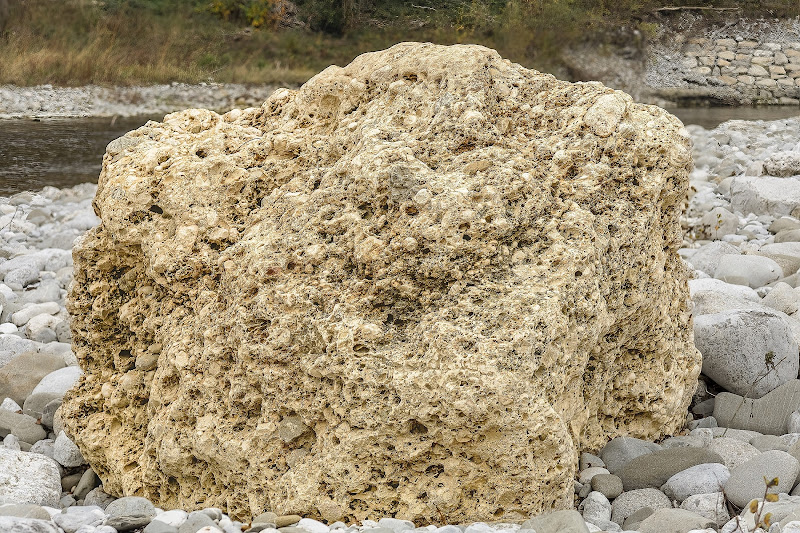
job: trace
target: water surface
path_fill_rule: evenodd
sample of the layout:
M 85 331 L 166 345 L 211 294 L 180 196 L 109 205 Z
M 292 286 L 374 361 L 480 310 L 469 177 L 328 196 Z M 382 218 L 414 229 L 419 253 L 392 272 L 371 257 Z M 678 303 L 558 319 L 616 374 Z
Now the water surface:
M 800 116 L 800 108 L 796 106 L 773 106 L 769 107 L 693 107 L 665 108 L 671 113 L 675 115 L 687 125 L 696 124 L 708 129 L 714 128 L 723 122 L 736 119 L 741 120 L 775 120 Z
M 161 120 L 162 117 L 144 116 L 118 119 L 101 118 L 42 119 L 37 121 L 28 119 L 0 120 L 0 196 L 5 196 L 25 190 L 39 190 L 45 186 L 67 187 L 86 182 L 97 182 L 106 145 L 112 140 L 150 120 Z M 725 121 L 733 119 L 756 120 L 773 120 L 800 115 L 800 107 L 716 107 L 702 108 L 668 108 L 686 124 L 698 124 L 706 128 L 712 128 Z
M 32 120 L 28 119 L 0 120 L 0 197 L 26 190 L 39 190 L 46 186 L 67 187 L 86 182 L 97 182 L 106 145 L 112 140 L 131 130 L 141 126 L 151 119 L 159 120 L 164 117 L 112 118 L 67 118 Z

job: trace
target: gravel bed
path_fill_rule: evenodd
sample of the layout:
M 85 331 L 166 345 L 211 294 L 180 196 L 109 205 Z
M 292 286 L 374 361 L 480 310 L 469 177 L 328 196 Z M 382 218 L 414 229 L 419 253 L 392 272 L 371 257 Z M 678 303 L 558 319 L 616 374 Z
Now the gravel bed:
M 0 436 L 5 436 L 0 454 L 0 531 L 103 533 L 142 531 L 149 533 L 238 533 L 243 531 L 277 533 L 372 532 L 500 533 L 629 531 L 652 532 L 741 532 L 800 533 L 800 355 L 800 117 L 769 122 L 729 121 L 712 130 L 690 125 L 696 167 L 690 176 L 692 191 L 683 220 L 687 235 L 680 253 L 693 275 L 689 285 L 694 306 L 695 342 L 705 359 L 684 432 L 656 443 L 629 437 L 617 437 L 601 449 L 583 453 L 575 486 L 575 508 L 534 517 L 524 523 L 420 524 L 388 517 L 374 517 L 357 524 L 328 524 L 296 515 L 279 516 L 267 510 L 247 524 L 232 520 L 219 509 L 161 510 L 143 498 L 110 496 L 62 428 L 59 407 L 62 397 L 82 373 L 71 349 L 65 296 L 73 275 L 71 249 L 76 239 L 99 222 L 90 205 L 97 186 L 87 184 L 67 189 L 51 188 L 0 199 Z M 98 111 L 78 103 L 59 110 L 65 113 Z M 193 95 L 210 98 L 221 86 L 204 86 Z M 243 96 L 230 86 L 223 86 L 232 100 Z M 196 89 L 170 86 L 184 96 Z

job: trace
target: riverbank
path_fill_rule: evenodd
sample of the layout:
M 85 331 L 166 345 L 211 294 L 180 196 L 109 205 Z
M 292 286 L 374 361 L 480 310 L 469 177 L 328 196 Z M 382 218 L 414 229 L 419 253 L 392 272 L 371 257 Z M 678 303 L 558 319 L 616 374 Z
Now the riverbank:
M 772 59 L 784 72 L 751 68 L 765 65 L 752 57 L 728 59 L 731 43 L 718 44 L 720 39 L 782 46 L 800 41 L 800 5 L 789 0 L 756 0 L 744 3 L 731 0 L 715 0 L 706 8 L 665 8 L 655 0 L 612 2 L 540 0 L 536 2 L 475 2 L 453 0 L 401 3 L 384 0 L 350 0 L 346 2 L 269 0 L 228 1 L 162 0 L 80 2 L 69 0 L 59 5 L 59 25 L 52 26 L 52 7 L 48 2 L 4 0 L 0 4 L 11 6 L 5 14 L 0 6 L 0 83 L 29 87 L 50 83 L 61 87 L 102 86 L 145 86 L 175 81 L 192 84 L 204 82 L 291 85 L 300 84 L 330 64 L 345 65 L 360 53 L 387 48 L 400 41 L 426 41 L 443 44 L 474 43 L 493 48 L 513 61 L 570 81 L 598 80 L 652 103 L 694 99 L 703 102 L 796 104 L 792 73 L 779 56 Z M 705 43 L 691 43 L 692 38 L 707 39 Z
M 155 116 L 189 108 L 201 108 L 223 111 L 232 109 L 260 106 L 277 87 L 273 85 L 255 85 L 204 83 L 195 84 L 172 83 L 148 86 L 121 86 L 111 87 L 89 86 L 68 88 L 45 85 L 32 87 L 0 86 L 0 119 L 19 118 L 92 117 L 125 117 L 150 115 Z

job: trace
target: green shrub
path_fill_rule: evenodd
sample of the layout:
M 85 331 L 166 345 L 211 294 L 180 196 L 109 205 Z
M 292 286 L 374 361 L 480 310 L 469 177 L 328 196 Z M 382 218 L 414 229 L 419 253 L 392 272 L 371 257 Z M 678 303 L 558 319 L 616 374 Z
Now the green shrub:
M 284 18 L 287 8 L 286 2 L 279 0 L 212 0 L 207 9 L 212 13 L 217 15 L 227 21 L 230 20 L 244 22 L 254 27 L 274 27 Z

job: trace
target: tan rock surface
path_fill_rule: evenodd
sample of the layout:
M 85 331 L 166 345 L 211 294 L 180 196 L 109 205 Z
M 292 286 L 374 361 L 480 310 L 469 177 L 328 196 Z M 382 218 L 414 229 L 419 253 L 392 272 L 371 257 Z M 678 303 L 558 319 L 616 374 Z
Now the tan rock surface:
M 570 84 L 511 63 L 484 47 L 405 43 L 323 71 L 297 91 L 279 90 L 260 108 L 222 115 L 199 109 L 168 115 L 162 123 L 151 123 L 109 144 L 94 205 L 103 222 L 75 248 L 76 275 L 69 301 L 76 352 L 87 373 L 62 406 L 66 427 L 111 494 L 147 496 L 163 508 L 218 506 L 243 519 L 267 510 L 337 520 L 392 515 L 424 522 L 512 519 L 571 505 L 578 450 L 596 448 L 618 434 L 654 439 L 681 426 L 701 363 L 691 338 L 686 272 L 676 252 L 681 240 L 678 218 L 691 158 L 679 121 L 659 108 L 634 104 L 628 96 L 595 83 Z

